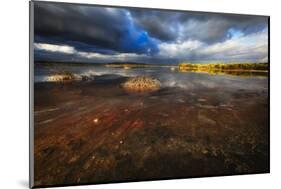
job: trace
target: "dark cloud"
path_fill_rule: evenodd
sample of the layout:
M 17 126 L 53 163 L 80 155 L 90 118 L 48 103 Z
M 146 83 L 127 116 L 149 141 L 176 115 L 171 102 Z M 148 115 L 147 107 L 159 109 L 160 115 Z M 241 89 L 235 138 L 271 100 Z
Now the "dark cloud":
M 232 37 L 233 37 L 233 33 L 229 32 L 232 30 L 239 32 L 244 35 L 246 35 L 257 32 L 267 27 L 267 17 L 259 17 L 239 15 L 229 15 L 213 14 L 205 15 L 205 19 L 203 16 L 197 16 L 195 15 L 188 20 L 185 24 L 185 27 L 183 31 L 185 34 L 183 38 L 186 39 L 193 39 L 208 43 L 221 42 Z
M 80 44 L 85 44 L 85 47 L 91 45 L 120 52 L 129 52 L 144 53 L 150 48 L 152 53 L 157 51 L 157 47 L 155 43 L 145 32 L 134 26 L 128 15 L 128 11 L 121 9 L 111 9 L 101 7 L 83 6 L 75 6 L 68 4 L 46 3 L 37 3 L 36 1 L 35 6 L 34 20 L 35 40 L 36 42 L 40 41 L 41 42 L 48 38 L 49 42 L 61 44 L 67 44 L 75 42 L 80 42 Z M 128 41 L 132 44 L 128 47 Z
M 156 38 L 162 41 L 171 41 L 175 40 L 178 36 L 177 27 L 174 25 L 178 24 L 178 21 L 176 21 L 177 14 L 172 14 L 166 11 L 167 12 L 155 10 L 150 10 L 144 9 L 146 10 L 138 9 L 131 9 L 130 11 L 134 19 L 136 24 L 145 29 L 151 36 Z
M 203 13 L 197 12 L 187 12 L 156 10 L 149 10 L 138 9 L 131 11 L 136 23 L 147 30 L 151 36 L 152 36 L 163 41 L 167 41 L 184 40 L 188 39 L 197 40 L 208 43 L 220 42 L 232 37 L 228 30 L 232 29 L 237 30 L 245 34 L 245 35 L 260 31 L 267 26 L 267 17 L 259 16 L 236 15 L 232 14 Z
M 34 40 L 36 44 L 44 44 L 35 49 L 35 59 L 54 60 L 101 62 L 118 61 L 157 62 L 166 63 L 187 60 L 199 60 L 211 58 L 225 59 L 236 56 L 230 53 L 236 51 L 237 57 L 246 59 L 261 58 L 255 54 L 260 51 L 251 48 L 256 46 L 257 48 L 263 47 L 262 56 L 265 57 L 267 40 L 264 33 L 261 41 L 259 37 L 254 37 L 260 41 L 253 42 L 253 38 L 247 38 L 243 41 L 234 41 L 239 45 L 231 47 L 231 52 L 226 50 L 231 46 L 225 42 L 237 38 L 246 37 L 266 30 L 268 26 L 268 18 L 263 16 L 253 16 L 226 14 L 207 13 L 184 11 L 171 11 L 135 8 L 111 8 L 91 6 L 44 2 L 34 2 Z M 244 46 L 244 51 L 247 55 L 238 55 L 239 49 L 249 42 L 251 42 L 249 46 Z M 214 49 L 218 49 L 213 56 Z M 56 46 L 48 46 L 49 43 Z M 66 49 L 60 49 L 60 47 L 66 47 Z M 247 51 L 248 47 L 252 51 Z M 215 45 L 218 44 L 220 48 Z

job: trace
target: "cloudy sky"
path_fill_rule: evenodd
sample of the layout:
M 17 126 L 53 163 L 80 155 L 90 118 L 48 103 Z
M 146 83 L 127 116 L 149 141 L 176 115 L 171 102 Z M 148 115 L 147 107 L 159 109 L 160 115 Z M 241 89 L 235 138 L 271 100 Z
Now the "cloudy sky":
M 110 62 L 132 62 L 155 63 L 178 63 L 183 61 L 198 62 L 220 61 L 229 62 L 245 61 L 250 62 L 267 62 L 268 54 L 268 18 L 260 16 L 253 16 L 188 12 L 181 12 L 145 9 L 129 8 L 112 8 L 78 5 L 35 2 L 34 11 L 34 47 L 35 51 L 34 55 L 36 61 L 67 61 L 101 63 Z

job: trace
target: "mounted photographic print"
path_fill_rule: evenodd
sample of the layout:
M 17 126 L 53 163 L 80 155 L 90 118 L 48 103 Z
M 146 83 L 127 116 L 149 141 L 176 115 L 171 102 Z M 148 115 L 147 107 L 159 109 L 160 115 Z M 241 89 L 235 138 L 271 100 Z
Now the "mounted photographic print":
M 264 173 L 269 173 L 269 17 L 265 16 L 156 9 L 48 2 L 30 1 L 30 187 L 45 187 L 155 180 Z

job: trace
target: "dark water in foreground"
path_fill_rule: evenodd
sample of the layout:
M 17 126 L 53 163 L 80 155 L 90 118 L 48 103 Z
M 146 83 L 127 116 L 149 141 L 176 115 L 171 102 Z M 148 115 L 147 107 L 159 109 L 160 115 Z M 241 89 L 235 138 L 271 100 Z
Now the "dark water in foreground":
M 269 130 L 268 119 L 268 78 L 253 75 L 247 77 L 224 75 L 212 75 L 204 73 L 182 72 L 165 67 L 159 68 L 139 68 L 126 70 L 121 68 L 63 66 L 58 68 L 46 67 L 39 67 L 35 69 L 34 101 L 35 113 L 35 186 L 52 185 L 144 180 L 205 176 L 269 172 L 268 141 Z M 145 93 L 127 93 L 120 85 L 129 78 L 138 75 L 149 75 L 161 81 L 161 89 L 155 92 Z M 56 73 L 58 69 L 72 71 L 79 75 L 86 75 L 94 79 L 86 81 L 60 82 L 46 82 L 47 76 Z

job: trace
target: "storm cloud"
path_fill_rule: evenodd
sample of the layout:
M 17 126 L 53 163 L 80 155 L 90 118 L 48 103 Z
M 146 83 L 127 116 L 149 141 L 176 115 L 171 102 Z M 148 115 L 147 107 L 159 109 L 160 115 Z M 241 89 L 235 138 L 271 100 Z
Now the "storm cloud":
M 147 10 L 137 10 L 132 12 L 137 23 L 148 31 L 150 35 L 157 38 L 165 41 L 182 40 L 188 39 L 199 40 L 208 43 L 220 42 L 232 37 L 233 33 L 230 31 L 236 30 L 242 32 L 247 35 L 259 31 L 267 26 L 267 21 L 266 17 L 260 17 L 241 15 L 228 15 L 213 13 L 203 13 L 193 12 L 195 13 L 185 12 L 164 11 L 152 10 L 148 15 Z
M 228 62 L 237 61 L 267 62 L 268 53 L 268 18 L 264 16 L 256 16 L 225 14 L 193 12 L 184 11 L 169 11 L 148 9 L 130 8 L 119 8 L 66 4 L 60 3 L 34 2 L 34 30 L 35 52 L 35 60 L 96 62 L 108 62 L 117 61 L 124 62 L 129 61 L 133 62 L 156 63 L 177 63 L 183 61 L 212 61 L 219 60 Z
M 146 52 L 149 47 L 151 52 L 157 51 L 157 47 L 154 41 L 150 39 L 146 32 L 134 26 L 134 22 L 130 19 L 129 12 L 123 9 L 102 8 L 98 7 L 79 6 L 75 6 L 67 4 L 37 3 L 35 5 L 34 29 L 35 31 L 35 42 L 46 42 L 48 41 L 55 44 L 71 44 L 80 50 L 89 51 L 95 50 L 98 48 L 103 48 L 118 52 L 131 52 L 142 53 Z

